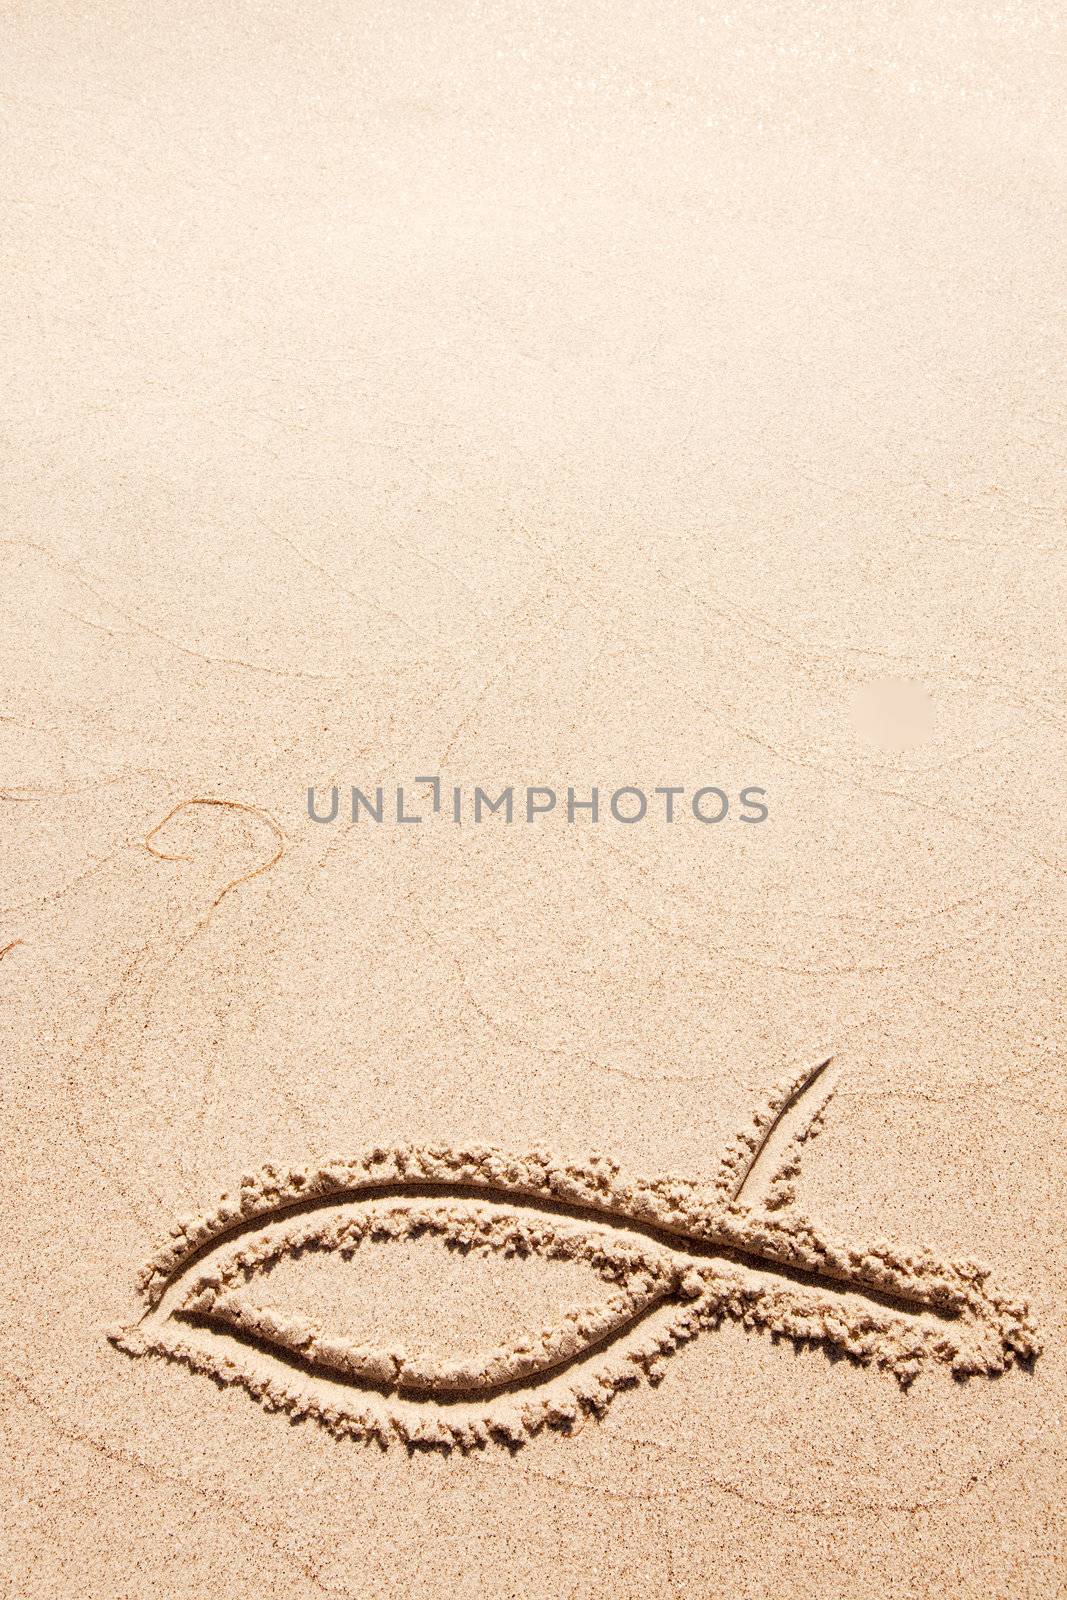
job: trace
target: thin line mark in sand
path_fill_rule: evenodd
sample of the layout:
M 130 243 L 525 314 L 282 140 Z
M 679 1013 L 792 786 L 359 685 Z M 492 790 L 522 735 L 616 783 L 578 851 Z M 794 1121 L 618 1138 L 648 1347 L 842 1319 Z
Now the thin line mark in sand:
M 151 829 L 142 842 L 146 851 L 158 859 L 173 862 L 184 862 L 194 859 L 186 854 L 165 852 L 157 848 L 152 842 L 164 827 L 178 814 L 190 808 L 203 807 L 219 808 L 250 817 L 264 824 L 273 836 L 275 849 L 247 871 L 227 881 L 200 913 L 189 932 L 181 937 L 161 963 L 156 979 L 144 1002 L 146 1016 L 166 972 L 207 927 L 225 898 L 238 888 L 268 872 L 281 860 L 285 852 L 286 839 L 281 826 L 271 814 L 261 807 L 243 802 L 222 798 L 197 796 L 180 801 Z M 213 1078 L 213 1068 L 210 1063 L 201 1087 L 201 1105 L 200 1116 L 202 1120 Z
M 547 1426 L 574 1432 L 635 1382 L 659 1382 L 669 1356 L 696 1336 L 729 1321 L 888 1372 L 906 1389 L 924 1367 L 940 1363 L 960 1379 L 1031 1365 L 1042 1349 L 1027 1307 L 991 1284 L 989 1269 L 969 1260 L 941 1261 L 929 1249 L 833 1240 L 795 1209 L 793 1185 L 804 1152 L 821 1127 L 832 1091 L 807 1099 L 831 1063 L 828 1056 L 776 1086 L 728 1147 L 711 1185 L 673 1174 L 651 1180 L 630 1175 L 608 1156 L 568 1162 L 544 1149 L 516 1156 L 490 1146 L 377 1147 L 356 1158 L 330 1157 L 322 1166 L 244 1174 L 239 1190 L 206 1215 L 178 1222 L 139 1278 L 144 1310 L 134 1324 L 110 1332 L 111 1342 L 130 1356 L 153 1355 L 245 1389 L 269 1410 L 316 1421 L 337 1437 L 464 1451 L 496 1441 L 515 1449 Z M 496 1256 L 516 1270 L 531 1256 L 587 1266 L 601 1299 L 563 1313 L 554 1325 L 518 1335 L 507 1344 L 450 1361 L 325 1329 L 312 1314 L 282 1314 L 256 1299 L 265 1275 L 280 1259 L 317 1251 L 352 1263 L 369 1247 L 403 1245 L 428 1236 L 464 1255 Z
M 162 851 L 153 842 L 169 821 L 189 807 L 211 807 L 246 814 L 264 824 L 273 836 L 275 848 L 254 867 L 224 883 L 206 906 L 186 913 L 170 931 L 173 942 L 158 953 L 149 940 L 124 967 L 115 986 L 105 1002 L 87 1042 L 73 1053 L 65 1072 L 66 1089 L 71 1101 L 73 1127 L 88 1157 L 106 1181 L 111 1198 L 119 1195 L 132 1216 L 147 1230 L 150 1226 L 130 1191 L 126 1171 L 101 1158 L 99 1142 L 92 1138 L 87 1124 L 87 1105 L 79 1085 L 90 1063 L 95 1069 L 87 1075 L 98 1078 L 124 1029 L 131 1046 L 126 1068 L 136 1059 L 158 989 L 168 969 L 204 929 L 228 894 L 275 866 L 284 852 L 285 837 L 279 823 L 261 807 L 223 798 L 197 796 L 177 802 L 143 837 L 140 845 L 156 859 L 173 862 L 193 860 L 188 854 Z M 120 849 L 83 874 L 85 878 L 122 854 Z
M 275 851 L 252 869 L 226 883 L 210 904 L 205 915 L 209 915 L 232 890 L 268 871 L 283 857 L 285 846 L 285 836 L 279 824 L 269 813 L 259 807 L 228 799 L 205 797 L 192 797 L 178 803 L 151 829 L 142 842 L 145 849 L 158 859 L 170 861 L 189 861 L 193 858 L 185 854 L 167 853 L 156 848 L 151 842 L 176 815 L 189 807 L 220 807 L 249 815 L 265 823 L 273 835 L 276 843 Z
M 117 1466 L 142 1473 L 153 1484 L 170 1486 L 195 1500 L 199 1515 L 213 1515 L 222 1521 L 224 1516 L 239 1518 L 242 1524 L 255 1526 L 267 1537 L 274 1552 L 309 1580 L 316 1589 L 339 1600 L 355 1600 L 356 1590 L 342 1589 L 326 1580 L 317 1566 L 313 1566 L 295 1549 L 283 1541 L 282 1534 L 287 1530 L 284 1523 L 269 1523 L 258 1519 L 249 1505 L 215 1485 L 209 1490 L 195 1481 L 190 1475 L 160 1466 L 129 1447 L 110 1443 L 104 1438 L 72 1422 L 32 1389 L 25 1380 L 6 1368 L 0 1368 L 0 1376 L 38 1415 L 43 1423 L 61 1438 Z

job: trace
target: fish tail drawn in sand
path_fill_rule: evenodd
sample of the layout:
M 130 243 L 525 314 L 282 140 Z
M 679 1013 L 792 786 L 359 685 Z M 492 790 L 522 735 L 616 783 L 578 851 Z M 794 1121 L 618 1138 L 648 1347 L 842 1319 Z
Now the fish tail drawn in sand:
M 638 1380 L 659 1381 L 669 1357 L 686 1342 L 729 1321 L 845 1356 L 860 1365 L 889 1372 L 906 1388 L 927 1365 L 941 1364 L 958 1377 L 992 1376 L 1035 1359 L 1041 1347 L 1027 1307 L 996 1288 L 988 1269 L 970 1260 L 942 1261 L 928 1250 L 834 1240 L 796 1209 L 794 1185 L 805 1151 L 821 1128 L 833 1091 L 827 1058 L 775 1088 L 726 1151 L 712 1185 L 680 1176 L 634 1177 L 604 1154 L 569 1162 L 544 1149 L 517 1156 L 491 1146 L 379 1147 L 303 1169 L 251 1172 L 211 1213 L 181 1222 L 141 1273 L 142 1317 L 109 1336 L 129 1356 L 154 1355 L 245 1389 L 268 1409 L 315 1420 L 337 1436 L 466 1450 L 495 1440 L 515 1447 L 546 1427 L 572 1429 Z M 501 1270 L 518 1270 L 529 1255 L 587 1266 L 600 1298 L 506 1344 L 452 1360 L 387 1344 L 360 1342 L 307 1316 L 284 1316 L 256 1302 L 262 1274 L 283 1257 L 316 1251 L 356 1262 L 369 1247 L 436 1238 L 452 1250 L 499 1260 Z

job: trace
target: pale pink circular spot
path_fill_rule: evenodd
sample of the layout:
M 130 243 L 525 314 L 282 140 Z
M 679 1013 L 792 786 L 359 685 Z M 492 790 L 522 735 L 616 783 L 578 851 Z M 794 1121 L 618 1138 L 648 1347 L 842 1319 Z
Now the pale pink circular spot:
M 850 708 L 850 719 L 857 732 L 884 750 L 900 751 L 924 742 L 932 735 L 934 723 L 934 704 L 926 688 L 916 681 L 897 678 L 884 678 L 867 683 L 854 694 Z

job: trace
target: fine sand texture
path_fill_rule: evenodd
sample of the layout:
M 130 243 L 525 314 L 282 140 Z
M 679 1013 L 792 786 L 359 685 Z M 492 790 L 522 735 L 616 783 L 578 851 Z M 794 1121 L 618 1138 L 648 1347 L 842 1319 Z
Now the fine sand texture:
M 1067 1073 L 1064 1058 L 1064 301 L 1067 39 L 1057 8 L 1040 5 L 668 4 L 105 4 L 15 5 L 0 25 L 4 91 L 0 575 L 0 1502 L 0 1595 L 17 1600 L 904 1600 L 1053 1600 L 1067 1592 Z

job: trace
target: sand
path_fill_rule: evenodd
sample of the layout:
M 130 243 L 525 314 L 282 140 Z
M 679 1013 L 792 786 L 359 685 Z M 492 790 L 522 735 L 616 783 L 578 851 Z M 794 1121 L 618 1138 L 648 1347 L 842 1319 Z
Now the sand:
M 21 7 L 5 20 L 4 510 L 0 532 L 0 1193 L 0 1385 L 5 1453 L 0 1593 L 27 1600 L 367 1597 L 1050 1597 L 1064 1593 L 1065 1193 L 1062 459 L 1064 36 L 1052 7 L 776 5 L 742 7 Z

